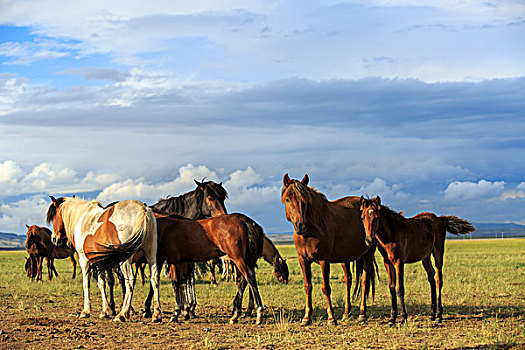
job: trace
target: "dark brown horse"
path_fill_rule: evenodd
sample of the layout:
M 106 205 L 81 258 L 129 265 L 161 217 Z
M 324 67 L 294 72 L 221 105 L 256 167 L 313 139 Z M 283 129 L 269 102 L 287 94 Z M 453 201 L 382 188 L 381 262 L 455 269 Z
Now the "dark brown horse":
M 183 295 L 183 286 L 176 281 L 183 280 L 183 274 L 189 271 L 174 270 L 172 265 L 179 265 L 183 263 L 205 261 L 221 256 L 226 255 L 235 263 L 242 277 L 237 280 L 238 292 L 233 303 L 233 315 L 229 323 L 235 323 L 241 313 L 242 296 L 247 284 L 253 293 L 257 307 L 257 324 L 261 324 L 263 304 L 257 286 L 255 270 L 256 262 L 262 253 L 264 234 L 262 228 L 250 218 L 241 214 L 228 214 L 201 220 L 189 220 L 184 218 L 166 217 L 157 217 L 158 237 L 158 262 L 166 261 L 170 267 L 170 275 L 175 294 L 176 306 L 172 321 L 176 321 L 181 311 Z M 150 290 L 145 306 L 146 313 L 150 308 L 152 291 Z M 181 273 L 175 278 L 174 273 Z
M 42 259 L 46 257 L 48 269 L 48 279 L 51 280 L 54 272 L 57 277 L 58 275 L 54 266 L 54 259 L 60 259 L 69 258 L 73 266 L 73 273 L 72 278 L 75 278 L 76 274 L 76 261 L 74 256 L 75 250 L 66 246 L 62 247 L 57 247 L 52 243 L 51 238 L 52 233 L 49 229 L 35 225 L 30 226 L 26 225 L 27 229 L 27 235 L 25 243 L 26 251 L 29 252 L 31 264 L 36 263 L 36 269 L 31 266 L 31 275 L 33 275 L 33 270 L 36 274 L 37 280 L 42 280 Z
M 401 315 L 403 322 L 406 322 L 407 316 L 404 299 L 404 264 L 421 261 L 426 271 L 431 291 L 431 319 L 441 323 L 443 313 L 441 294 L 443 284 L 442 271 L 446 231 L 456 235 L 463 234 L 475 231 L 475 227 L 469 222 L 454 216 L 437 216 L 432 213 L 421 213 L 411 218 L 406 218 L 402 215 L 381 204 L 379 196 L 373 199 L 367 199 L 361 196 L 361 216 L 365 228 L 367 244 L 377 246 L 384 259 L 384 264 L 388 274 L 392 306 L 389 324 L 394 325 L 398 313 L 397 306 L 397 297 L 401 305 Z M 434 258 L 434 262 L 437 271 L 435 272 L 431 262 L 431 254 Z
M 294 228 L 293 237 L 304 279 L 306 298 L 305 316 L 302 321 L 302 325 L 307 325 L 311 323 L 312 311 L 312 299 L 311 264 L 315 262 L 321 265 L 323 282 L 322 289 L 325 295 L 327 304 L 328 324 L 336 324 L 331 301 L 331 289 L 329 284 L 330 270 L 330 263 L 341 263 L 344 271 L 346 287 L 346 298 L 345 309 L 343 317 L 347 317 L 350 310 L 350 291 L 351 287 L 350 262 L 357 261 L 357 273 L 361 280 L 362 297 L 361 302 L 359 320 L 364 321 L 366 317 L 366 298 L 372 281 L 372 292 L 375 284 L 374 256 L 375 248 L 368 247 L 365 243 L 365 234 L 359 215 L 359 197 L 346 197 L 333 201 L 328 201 L 325 195 L 308 186 L 309 179 L 307 174 L 301 181 L 292 179 L 286 174 L 283 179 L 283 184 L 281 200 L 285 205 L 286 219 L 292 223 Z

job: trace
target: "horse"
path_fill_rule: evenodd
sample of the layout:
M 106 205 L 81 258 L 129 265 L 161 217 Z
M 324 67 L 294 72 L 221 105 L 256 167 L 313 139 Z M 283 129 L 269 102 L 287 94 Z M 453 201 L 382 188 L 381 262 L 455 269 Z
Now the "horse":
M 326 298 L 327 305 L 328 325 L 336 325 L 331 300 L 331 289 L 329 283 L 331 263 L 341 263 L 344 273 L 346 288 L 345 310 L 342 318 L 347 318 L 351 308 L 350 301 L 351 278 L 350 261 L 356 261 L 356 272 L 361 281 L 360 286 L 362 293 L 360 312 L 358 320 L 364 322 L 366 318 L 366 301 L 371 285 L 373 295 L 375 283 L 374 256 L 375 248 L 367 246 L 365 242 L 365 232 L 359 216 L 359 203 L 360 197 L 352 196 L 342 198 L 329 202 L 324 194 L 308 186 L 309 178 L 306 173 L 301 181 L 289 178 L 288 173 L 283 176 L 283 187 L 281 193 L 281 202 L 285 204 L 285 218 L 292 223 L 294 228 L 293 238 L 304 280 L 306 299 L 305 314 L 300 325 L 305 326 L 311 324 L 312 312 L 312 283 L 311 264 L 315 262 L 321 266 L 322 274 L 322 290 Z M 359 290 L 357 284 L 353 295 Z
M 48 228 L 35 225 L 26 225 L 27 229 L 25 245 L 26 249 L 30 255 L 30 259 L 37 262 L 36 267 L 36 271 L 37 281 L 42 279 L 42 259 L 47 258 L 48 274 L 48 279 L 52 281 L 53 273 L 57 276 L 59 276 L 54 266 L 54 259 L 60 259 L 69 258 L 73 266 L 73 272 L 72 279 L 76 278 L 76 261 L 74 255 L 76 251 L 68 247 L 57 247 L 52 243 L 51 238 L 52 233 Z
M 361 197 L 360 202 L 361 217 L 365 228 L 367 245 L 376 245 L 384 259 L 384 263 L 389 279 L 389 286 L 391 297 L 391 314 L 387 324 L 394 326 L 398 314 L 397 303 L 397 297 L 401 305 L 401 315 L 403 323 L 407 321 L 407 315 L 404 298 L 404 264 L 421 261 L 426 272 L 431 291 L 431 306 L 430 319 L 439 323 L 442 322 L 443 309 L 441 300 L 443 281 L 442 271 L 446 231 L 458 235 L 475 231 L 475 227 L 469 221 L 453 216 L 440 216 L 427 212 L 418 214 L 411 218 L 406 218 L 400 213 L 394 211 L 381 203 L 380 196 L 370 199 Z M 431 254 L 434 258 L 434 262 L 437 271 L 435 272 L 431 262 Z
M 201 182 L 194 180 L 197 188 L 178 196 L 169 196 L 150 206 L 157 216 L 162 216 L 177 215 L 194 220 L 203 219 L 220 215 L 228 214 L 224 203 L 228 196 L 227 192 L 222 185 L 222 182 L 218 183 L 211 181 L 204 181 L 204 178 Z M 173 277 L 180 276 L 184 276 L 184 280 L 178 281 L 183 284 L 187 284 L 186 295 L 186 302 L 189 304 L 184 308 L 188 312 L 185 317 L 195 316 L 195 310 L 197 302 L 195 292 L 195 264 L 190 262 L 188 266 L 184 265 L 173 267 L 176 269 L 180 269 L 180 273 L 172 275 Z M 198 262 L 200 268 L 206 270 L 205 262 Z M 214 272 L 212 269 L 212 284 L 215 279 Z M 151 316 L 146 312 L 143 316 L 147 318 Z
M 157 234 L 156 221 L 151 209 L 144 204 L 134 200 L 126 200 L 104 207 L 98 201 L 88 201 L 74 197 L 63 197 L 56 199 L 51 196 L 52 202 L 47 213 L 47 224 L 53 224 L 52 242 L 56 245 L 62 244 L 65 240 L 73 245 L 78 254 L 83 276 L 84 304 L 80 317 L 89 317 L 91 312 L 89 296 L 89 276 L 92 269 L 107 270 L 120 264 L 120 269 L 124 275 L 126 286 L 126 292 L 120 313 L 115 317 L 114 321 L 124 321 L 130 318 L 130 310 L 133 291 L 134 277 L 131 264 L 131 256 L 141 250 L 144 254 L 150 267 L 151 283 L 155 300 L 153 322 L 161 321 L 161 314 L 159 296 L 159 276 L 156 259 L 157 247 Z M 99 317 L 109 317 L 111 311 L 106 300 L 104 279 L 99 273 L 98 284 L 102 297 L 102 311 Z
M 257 286 L 255 268 L 257 260 L 261 256 L 263 248 L 264 233 L 261 227 L 250 218 L 242 214 L 227 214 L 200 220 L 191 220 L 180 217 L 157 217 L 159 244 L 157 259 L 160 263 L 166 261 L 170 268 L 169 273 L 175 295 L 175 310 L 171 321 L 177 321 L 181 311 L 183 295 L 183 286 L 178 281 L 184 280 L 184 275 L 189 273 L 181 269 L 174 270 L 174 265 L 184 266 L 180 263 L 207 261 L 221 256 L 226 255 L 235 263 L 242 277 L 237 279 L 237 286 L 238 290 L 233 302 L 233 314 L 229 323 L 236 323 L 241 313 L 243 292 L 248 284 L 254 297 L 257 308 L 257 324 L 262 323 L 262 315 L 263 305 Z M 150 308 L 152 292 L 151 288 L 145 303 L 146 313 Z

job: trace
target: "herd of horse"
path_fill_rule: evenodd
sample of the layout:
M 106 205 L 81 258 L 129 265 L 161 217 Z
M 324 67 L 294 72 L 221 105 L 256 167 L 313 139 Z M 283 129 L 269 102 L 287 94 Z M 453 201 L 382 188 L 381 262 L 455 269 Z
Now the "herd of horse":
M 155 322 L 161 321 L 159 293 L 159 271 L 165 263 L 174 292 L 175 306 L 172 321 L 177 321 L 182 313 L 186 319 L 194 315 L 197 302 L 195 291 L 195 269 L 198 264 L 225 256 L 235 266 L 237 291 L 233 301 L 233 310 L 230 323 L 236 323 L 241 315 L 243 294 L 248 286 L 250 299 L 246 314 L 250 315 L 255 308 L 257 325 L 262 322 L 263 303 L 258 289 L 255 268 L 260 257 L 273 266 L 275 276 L 280 283 L 288 283 L 289 273 L 287 264 L 272 242 L 254 220 L 243 214 L 228 214 L 224 203 L 228 195 L 222 184 L 204 180 L 195 182 L 198 188 L 179 196 L 165 198 L 150 206 L 134 200 L 114 202 L 105 206 L 96 201 L 88 201 L 75 197 L 52 198 L 47 214 L 47 223 L 53 227 L 52 231 L 44 227 L 28 226 L 26 247 L 29 257 L 26 261 L 27 276 L 41 281 L 43 258 L 47 259 L 49 280 L 56 272 L 52 260 L 70 257 L 73 264 L 73 279 L 76 271 L 75 251 L 78 256 L 83 278 L 84 304 L 80 317 L 89 317 L 92 312 L 89 297 L 90 275 L 96 279 L 102 298 L 101 318 L 115 316 L 114 321 L 124 321 L 130 318 L 132 296 L 137 271 L 147 263 L 150 270 L 149 292 L 145 304 L 144 316 Z M 431 292 L 431 319 L 441 323 L 443 310 L 441 298 L 444 243 L 446 232 L 458 235 L 475 231 L 474 226 L 466 220 L 453 216 L 438 216 L 432 213 L 421 213 L 409 219 L 382 204 L 379 196 L 372 198 L 350 196 L 331 201 L 322 193 L 309 186 L 309 178 L 306 174 L 302 180 L 291 179 L 286 173 L 283 178 L 281 201 L 284 205 L 286 218 L 294 227 L 293 238 L 304 280 L 306 303 L 302 326 L 312 323 L 312 263 L 320 264 L 322 273 L 322 290 L 326 298 L 328 325 L 336 325 L 331 299 L 330 264 L 339 262 L 343 268 L 346 290 L 344 318 L 348 317 L 351 306 L 351 290 L 352 278 L 350 263 L 355 262 L 356 283 L 353 294 L 360 295 L 359 321 L 367 320 L 367 299 L 370 293 L 374 294 L 378 268 L 374 256 L 377 248 L 383 258 L 388 277 L 391 296 L 391 314 L 388 324 L 394 325 L 398 314 L 397 301 L 401 306 L 401 318 L 404 323 L 407 319 L 404 297 L 404 264 L 421 261 L 427 274 Z M 117 315 L 113 295 L 115 271 L 124 293 L 123 305 Z M 435 271 L 430 257 L 434 257 Z

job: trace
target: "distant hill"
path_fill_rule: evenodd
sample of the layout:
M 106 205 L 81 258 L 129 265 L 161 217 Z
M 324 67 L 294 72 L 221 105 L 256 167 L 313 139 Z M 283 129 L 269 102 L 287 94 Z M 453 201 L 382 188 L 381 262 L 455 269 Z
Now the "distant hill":
M 522 225 L 514 223 L 506 223 L 502 224 L 496 223 L 473 223 L 477 230 L 471 234 L 458 236 L 450 234 L 447 234 L 447 238 L 452 239 L 479 238 L 498 238 L 525 237 L 525 225 Z M 293 237 L 292 239 L 293 232 L 285 232 L 281 233 L 267 233 L 271 240 L 277 244 L 293 244 Z
M 12 233 L 6 233 L 0 232 L 0 250 L 24 250 L 25 248 L 24 246 L 26 237 L 24 236 Z

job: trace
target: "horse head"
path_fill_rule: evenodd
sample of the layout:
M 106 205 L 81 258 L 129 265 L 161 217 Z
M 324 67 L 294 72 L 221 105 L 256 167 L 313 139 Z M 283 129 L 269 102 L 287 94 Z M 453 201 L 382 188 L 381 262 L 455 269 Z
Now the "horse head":
M 197 186 L 196 190 L 199 194 L 199 198 L 202 198 L 201 202 L 200 207 L 201 212 L 204 217 L 211 217 L 220 215 L 227 214 L 227 211 L 224 202 L 228 195 L 225 189 L 223 188 L 222 183 L 216 183 L 212 181 L 208 181 L 204 182 L 204 178 L 202 182 L 194 180 Z
M 53 225 L 53 231 L 51 235 L 51 240 L 56 246 L 60 246 L 64 244 L 67 240 L 65 227 L 64 222 L 62 216 L 62 210 L 61 206 L 66 199 L 63 197 L 56 199 L 52 196 L 50 196 L 52 202 L 48 210 L 47 215 L 47 225 Z
M 25 245 L 26 250 L 28 250 L 34 245 L 40 241 L 40 238 L 38 234 L 38 228 L 40 228 L 36 225 L 32 225 L 30 226 L 26 224 L 27 229 Z
M 369 246 L 373 246 L 376 242 L 376 236 L 379 229 L 379 224 L 381 217 L 381 201 L 379 196 L 372 199 L 367 199 L 362 196 L 360 200 L 360 204 L 361 218 L 365 231 L 365 243 Z
M 299 235 L 303 235 L 306 233 L 307 225 L 307 218 L 309 198 L 309 190 L 308 186 L 309 178 L 306 173 L 301 181 L 289 178 L 288 174 L 285 174 L 283 180 L 283 185 L 281 197 L 281 202 L 285 204 L 285 211 L 286 219 L 291 222 L 294 228 L 294 232 Z
M 285 259 L 284 259 L 279 255 L 275 258 L 274 265 L 274 274 L 276 278 L 279 282 L 284 284 L 288 284 L 289 276 L 289 270 Z

